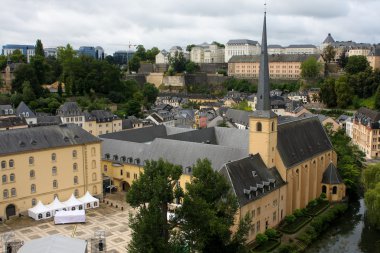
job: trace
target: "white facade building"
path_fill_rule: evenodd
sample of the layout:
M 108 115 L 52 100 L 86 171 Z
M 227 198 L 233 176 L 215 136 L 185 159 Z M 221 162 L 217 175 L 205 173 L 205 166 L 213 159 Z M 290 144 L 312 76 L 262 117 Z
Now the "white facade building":
M 169 62 L 169 54 L 166 50 L 162 50 L 161 52 L 156 55 L 155 59 L 155 63 L 158 64 L 168 64 Z
M 234 40 L 229 40 L 226 45 L 225 48 L 225 62 L 228 62 L 233 56 L 238 55 L 259 55 L 260 53 L 260 48 L 261 50 L 260 44 L 256 41 L 245 39 L 236 39 Z
M 319 51 L 316 46 L 308 44 L 304 44 L 306 45 L 289 45 L 289 46 L 285 48 L 284 53 L 287 54 L 318 54 Z
M 219 45 L 213 44 L 203 43 L 203 44 L 193 47 L 190 54 L 190 59 L 192 62 L 199 63 L 224 63 L 225 58 L 224 55 L 225 49 L 222 47 L 217 46 Z

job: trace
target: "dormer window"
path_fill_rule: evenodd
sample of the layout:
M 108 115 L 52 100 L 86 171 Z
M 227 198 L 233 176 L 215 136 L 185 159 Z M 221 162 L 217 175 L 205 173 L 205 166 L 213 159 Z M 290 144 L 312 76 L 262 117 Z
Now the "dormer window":
M 256 171 L 252 171 L 252 173 L 253 177 L 257 177 L 257 172 Z

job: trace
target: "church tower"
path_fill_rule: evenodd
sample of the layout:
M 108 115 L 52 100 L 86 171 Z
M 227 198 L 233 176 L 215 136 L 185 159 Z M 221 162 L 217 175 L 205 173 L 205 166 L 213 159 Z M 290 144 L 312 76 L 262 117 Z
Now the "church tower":
M 266 18 L 266 11 L 264 17 L 263 31 L 262 36 L 261 53 L 257 99 L 256 111 L 253 114 L 249 119 L 249 154 L 255 154 L 259 153 L 267 167 L 271 168 L 275 166 L 275 158 L 277 143 L 277 126 L 278 122 L 277 115 L 271 110 L 270 97 L 269 70 L 268 58 L 267 43 Z

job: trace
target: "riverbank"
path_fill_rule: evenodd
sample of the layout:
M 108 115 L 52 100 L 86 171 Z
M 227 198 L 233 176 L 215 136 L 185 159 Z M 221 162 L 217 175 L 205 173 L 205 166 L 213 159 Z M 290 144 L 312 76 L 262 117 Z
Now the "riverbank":
M 349 208 L 344 215 L 343 215 L 338 219 L 334 221 L 324 234 L 319 237 L 318 240 L 311 244 L 306 250 L 307 253 L 380 253 L 380 232 L 373 229 L 366 223 L 364 218 L 366 209 L 363 198 L 357 201 L 350 203 Z

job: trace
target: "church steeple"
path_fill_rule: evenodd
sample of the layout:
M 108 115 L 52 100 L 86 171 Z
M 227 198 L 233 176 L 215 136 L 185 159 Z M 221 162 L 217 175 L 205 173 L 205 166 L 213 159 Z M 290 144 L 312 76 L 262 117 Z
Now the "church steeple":
M 262 36 L 261 53 L 260 64 L 258 85 L 257 100 L 256 110 L 254 114 L 257 117 L 263 117 L 270 118 L 275 116 L 273 112 L 271 112 L 270 95 L 269 71 L 268 57 L 267 44 L 267 40 L 266 17 L 266 11 L 264 14 L 264 19 Z
M 255 154 L 259 153 L 267 167 L 270 168 L 276 166 L 277 134 L 277 122 L 278 124 L 277 116 L 271 109 L 270 97 L 269 68 L 267 46 L 266 14 L 265 11 L 264 18 L 263 31 L 262 36 L 261 53 L 257 99 L 256 112 L 255 110 L 249 120 L 249 154 Z

